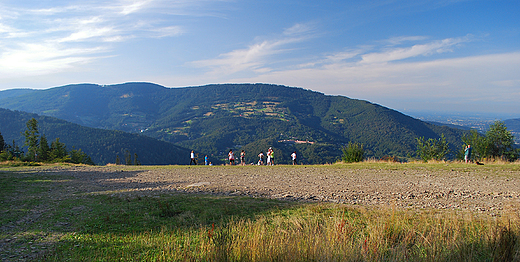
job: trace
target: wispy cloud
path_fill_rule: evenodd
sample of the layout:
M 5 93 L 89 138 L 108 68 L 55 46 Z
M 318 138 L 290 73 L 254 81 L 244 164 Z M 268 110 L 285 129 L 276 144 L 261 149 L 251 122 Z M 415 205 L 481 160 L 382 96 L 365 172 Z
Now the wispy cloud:
M 462 43 L 470 41 L 470 35 L 465 37 L 443 39 L 424 44 L 417 44 L 410 47 L 402 48 L 389 48 L 381 52 L 376 52 L 363 55 L 362 60 L 363 63 L 377 63 L 401 60 L 419 56 L 428 56 L 434 54 L 438 54 L 452 51 L 455 46 Z M 389 42 L 396 44 L 405 41 L 412 41 L 423 40 L 422 37 L 407 37 L 403 38 L 392 38 Z
M 27 8 L 14 5 L 0 4 L 0 78 L 11 77 L 13 71 L 20 70 L 20 74 L 32 75 L 58 71 L 72 68 L 79 63 L 88 63 L 109 56 L 114 44 L 135 38 L 154 38 L 177 37 L 185 33 L 185 29 L 179 25 L 173 24 L 167 19 L 161 19 L 158 15 L 165 13 L 183 13 L 182 9 L 198 4 L 198 0 L 190 1 L 181 0 L 176 2 L 157 0 L 120 0 L 108 3 L 92 1 L 80 3 L 48 5 L 53 2 L 39 4 L 40 8 Z
M 238 72 L 246 72 L 265 73 L 271 71 L 269 67 L 272 61 L 276 61 L 276 58 L 272 59 L 276 54 L 287 53 L 292 49 L 291 44 L 300 43 L 308 39 L 313 37 L 313 27 L 307 24 L 297 24 L 289 28 L 285 29 L 281 35 L 275 39 L 262 41 L 251 45 L 243 49 L 239 49 L 220 55 L 216 58 L 212 59 L 202 60 L 192 62 L 191 65 L 200 68 L 206 68 L 210 70 L 207 74 L 217 76 L 228 75 L 232 75 Z

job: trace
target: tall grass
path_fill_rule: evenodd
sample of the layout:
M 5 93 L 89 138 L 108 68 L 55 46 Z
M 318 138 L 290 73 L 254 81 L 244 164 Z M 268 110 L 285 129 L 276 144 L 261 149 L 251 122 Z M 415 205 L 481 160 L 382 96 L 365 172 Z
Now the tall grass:
M 520 233 L 518 216 L 507 216 L 500 218 L 477 217 L 467 213 L 440 211 L 413 211 L 397 210 L 389 208 L 371 209 L 333 204 L 308 204 L 288 209 L 274 211 L 251 218 L 231 218 L 227 221 L 191 227 L 170 227 L 166 225 L 159 229 L 136 233 L 120 234 L 113 232 L 90 234 L 74 234 L 69 237 L 54 255 L 48 256 L 46 260 L 57 261 L 67 258 L 95 261 L 511 261 L 520 259 L 518 239 Z

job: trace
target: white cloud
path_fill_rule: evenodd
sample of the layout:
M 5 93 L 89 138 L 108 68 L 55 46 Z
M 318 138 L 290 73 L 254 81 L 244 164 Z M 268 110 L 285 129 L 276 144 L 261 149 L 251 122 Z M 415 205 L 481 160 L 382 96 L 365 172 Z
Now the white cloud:
M 392 45 L 399 45 L 405 42 L 414 41 L 412 42 L 418 41 L 422 41 L 428 39 L 428 37 L 424 36 L 401 36 L 397 37 L 393 37 L 389 39 L 384 41 L 385 42 L 387 42 Z
M 18 49 L 8 49 L 3 51 L 0 55 L 0 78 L 6 78 L 53 73 L 70 68 L 76 64 L 87 63 L 96 58 L 90 55 L 99 53 L 105 51 L 100 48 L 79 49 L 73 48 L 66 49 L 54 44 L 24 44 Z
M 70 4 L 57 2 L 41 3 L 42 8 L 26 8 L 13 5 L 0 4 L 0 78 L 9 77 L 18 70 L 23 71 L 15 74 L 27 75 L 34 74 L 38 75 L 53 72 L 59 72 L 73 68 L 79 64 L 84 64 L 108 56 L 107 52 L 114 50 L 114 44 L 135 38 L 160 38 L 181 36 L 185 29 L 178 25 L 173 25 L 166 19 L 161 19 L 156 16 L 164 11 L 194 5 L 198 1 L 184 1 L 122 0 L 110 2 L 96 1 L 74 3 Z
M 149 0 L 125 0 L 127 1 L 122 1 L 121 9 L 123 9 L 119 12 L 124 15 L 128 15 L 139 11 L 145 7 L 145 6 L 151 2 L 153 1 Z
M 451 52 L 453 47 L 461 43 L 469 41 L 469 37 L 463 37 L 459 38 L 450 38 L 432 42 L 425 44 L 417 44 L 410 47 L 404 48 L 390 48 L 382 52 L 366 54 L 362 56 L 362 63 L 378 63 L 401 60 L 414 57 L 421 56 L 425 56 L 447 52 Z M 391 40 L 395 43 L 399 43 L 403 41 L 402 39 L 398 40 Z M 406 41 L 411 41 L 409 37 Z
M 302 42 L 313 37 L 310 26 L 301 24 L 296 24 L 290 28 L 286 29 L 278 39 L 271 40 L 267 40 L 251 45 L 247 48 L 234 50 L 230 52 L 220 55 L 216 58 L 191 62 L 190 65 L 200 68 L 209 68 L 209 75 L 217 76 L 232 75 L 238 72 L 242 72 L 265 73 L 271 71 L 269 67 L 270 61 L 275 61 L 276 58 L 270 60 L 274 55 L 289 52 L 291 48 L 289 45 Z
M 169 26 L 167 27 L 157 28 L 151 29 L 152 34 L 152 37 L 159 38 L 177 36 L 181 35 L 184 33 L 184 29 L 180 26 Z
M 297 23 L 291 27 L 284 30 L 283 34 L 287 36 L 292 36 L 305 34 L 311 32 L 313 29 L 311 25 L 309 24 L 305 24 Z

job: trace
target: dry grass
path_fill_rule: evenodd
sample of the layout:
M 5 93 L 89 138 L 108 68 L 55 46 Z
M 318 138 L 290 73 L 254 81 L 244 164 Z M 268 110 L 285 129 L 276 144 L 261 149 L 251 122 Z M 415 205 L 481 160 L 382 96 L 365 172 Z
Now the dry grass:
M 518 217 L 506 217 L 499 219 L 478 218 L 468 214 L 462 217 L 458 213 L 412 212 L 389 210 L 371 210 L 363 208 L 341 207 L 330 205 L 312 205 L 299 210 L 295 214 L 287 216 L 282 214 L 261 217 L 257 220 L 233 221 L 225 227 L 217 230 L 213 237 L 202 237 L 201 245 L 210 258 L 221 261 L 475 261 L 482 260 L 507 261 L 518 260 L 518 243 L 519 230 Z
M 253 219 L 232 219 L 226 223 L 202 226 L 197 229 L 184 229 L 163 227 L 160 231 L 128 234 L 124 235 L 106 234 L 82 236 L 78 234 L 75 244 L 89 246 L 87 260 L 150 261 L 516 261 L 520 259 L 518 241 L 520 230 L 518 216 L 514 215 L 499 218 L 479 217 L 466 213 L 431 211 L 400 211 L 390 208 L 376 209 L 328 204 L 312 204 L 293 209 L 274 211 L 270 214 L 261 215 Z

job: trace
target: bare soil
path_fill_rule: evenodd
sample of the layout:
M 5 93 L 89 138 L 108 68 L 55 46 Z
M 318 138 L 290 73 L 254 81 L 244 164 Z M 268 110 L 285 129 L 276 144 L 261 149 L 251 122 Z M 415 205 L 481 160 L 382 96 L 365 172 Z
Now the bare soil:
M 520 171 L 503 170 L 484 168 L 438 168 L 432 169 L 420 168 L 370 169 L 351 168 L 339 165 L 331 166 L 198 166 L 164 167 L 74 167 L 62 169 L 41 169 L 37 172 L 53 172 L 72 176 L 71 185 L 74 191 L 120 194 L 124 193 L 139 194 L 161 194 L 169 192 L 195 192 L 225 195 L 250 196 L 302 201 L 323 201 L 361 205 L 387 205 L 410 208 L 461 209 L 497 215 L 505 211 L 518 211 L 520 207 Z

